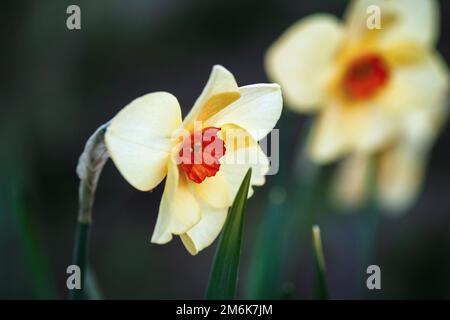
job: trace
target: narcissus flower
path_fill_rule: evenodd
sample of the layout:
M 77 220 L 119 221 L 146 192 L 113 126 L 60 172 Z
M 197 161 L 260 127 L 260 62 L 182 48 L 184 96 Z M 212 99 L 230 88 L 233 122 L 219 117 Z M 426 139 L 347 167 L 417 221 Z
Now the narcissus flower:
M 145 95 L 133 101 L 123 109 L 112 119 L 105 136 L 106 146 L 114 163 L 125 179 L 138 190 L 147 191 L 154 189 L 166 177 L 165 185 L 155 229 L 152 238 L 152 242 L 162 244 L 169 242 L 174 235 L 179 235 L 190 254 L 195 254 L 211 244 L 220 232 L 227 216 L 227 212 L 249 167 L 252 167 L 251 185 L 263 185 L 269 168 L 269 161 L 257 142 L 269 133 L 274 127 L 281 114 L 282 106 L 281 90 L 277 84 L 258 84 L 239 87 L 231 73 L 221 66 L 215 66 L 205 88 L 186 118 L 182 121 L 179 103 L 174 96 L 166 92 L 156 92 Z
M 344 23 L 332 16 L 324 14 L 313 15 L 300 21 L 288 29 L 267 52 L 266 68 L 271 78 L 281 84 L 288 105 L 298 112 L 318 112 L 308 149 L 312 159 L 319 163 L 327 163 L 349 154 L 354 155 L 345 166 L 355 182 L 363 175 L 359 168 L 365 168 L 367 157 L 379 154 L 380 198 L 388 208 L 400 209 L 409 205 L 420 184 L 428 151 L 443 125 L 447 112 L 445 101 L 449 85 L 448 68 L 434 48 L 438 37 L 439 10 L 435 0 L 358 0 L 352 2 L 345 16 Z M 368 7 L 378 5 L 381 15 L 381 29 L 371 29 L 367 27 Z M 359 190 L 349 187 L 356 198 Z M 344 180 L 350 180 L 350 175 L 345 175 Z
M 335 185 L 336 194 L 343 205 L 350 207 L 359 207 L 369 195 L 372 170 L 376 167 L 375 192 L 376 198 L 383 208 L 395 213 L 405 212 L 414 202 L 421 188 L 430 151 L 436 138 L 447 119 L 447 110 L 436 107 L 435 111 L 429 110 L 421 112 L 415 112 L 404 119 L 404 126 L 402 134 L 397 141 L 387 146 L 374 155 L 360 152 L 354 153 L 342 161 L 340 165 Z

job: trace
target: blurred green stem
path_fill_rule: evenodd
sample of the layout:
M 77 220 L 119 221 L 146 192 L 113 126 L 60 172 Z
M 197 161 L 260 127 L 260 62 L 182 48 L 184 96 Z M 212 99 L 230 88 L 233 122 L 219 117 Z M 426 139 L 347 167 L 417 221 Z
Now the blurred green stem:
M 79 266 L 81 271 L 81 289 L 72 289 L 70 292 L 70 299 L 82 299 L 85 295 L 85 278 L 86 262 L 88 254 L 90 228 L 91 224 L 90 222 L 82 222 L 78 221 L 75 238 L 75 245 L 73 255 L 73 265 Z
M 373 261 L 375 254 L 376 235 L 378 227 L 379 217 L 379 210 L 376 199 L 376 178 L 378 173 L 377 156 L 375 155 L 371 160 L 369 164 L 369 175 L 367 178 L 367 195 L 364 206 L 361 213 L 360 220 L 360 225 L 357 230 L 358 234 L 360 259 L 359 258 L 360 270 L 357 281 L 360 283 L 360 291 L 361 297 L 364 297 L 368 292 L 365 279 L 367 278 L 366 270 L 369 265 L 373 264 Z
M 290 155 L 294 141 L 294 128 L 296 115 L 288 111 L 284 111 L 283 115 L 278 126 L 284 130 L 280 132 L 280 137 L 279 148 L 280 152 L 279 157 L 280 162 L 279 171 L 272 179 L 272 183 L 269 193 L 269 200 L 266 207 L 265 215 L 261 223 L 258 236 L 253 250 L 248 273 L 248 279 L 245 295 L 247 299 L 275 299 L 285 295 L 281 286 L 283 248 L 285 243 L 287 222 L 286 215 L 286 198 L 289 191 L 288 186 L 288 182 L 290 179 L 290 169 L 291 165 L 288 161 L 293 158 Z
M 85 287 L 86 293 L 86 297 L 91 300 L 99 300 L 103 299 L 103 295 L 100 289 L 97 278 L 94 273 L 92 269 L 93 268 L 88 267 L 87 269 L 85 283 L 86 281 Z
M 13 204 L 13 208 L 19 229 L 21 241 L 24 249 L 25 258 L 30 269 L 37 298 L 42 299 L 54 299 L 56 295 L 55 291 L 55 287 L 51 277 L 50 267 L 48 261 L 39 233 L 31 218 L 21 191 L 17 183 L 13 182 L 12 185 L 11 195 Z
M 334 166 L 317 166 L 308 159 L 307 148 L 312 123 L 307 123 L 302 131 L 296 149 L 291 146 L 295 143 L 293 131 L 294 115 L 287 113 L 280 126 L 284 128 L 280 148 L 280 171 L 273 179 L 272 192 L 276 189 L 284 190 L 285 196 L 281 201 L 270 200 L 267 206 L 266 212 L 250 265 L 246 295 L 247 299 L 276 299 L 286 296 L 283 292 L 284 279 L 282 278 L 283 270 L 288 263 L 297 258 L 296 251 L 300 242 L 301 234 L 308 234 L 315 219 L 316 212 L 324 205 L 329 182 Z M 293 158 L 294 154 L 289 154 L 293 150 L 298 150 L 299 155 L 293 164 L 284 161 Z
M 92 209 L 94 202 L 96 189 L 100 175 L 105 164 L 109 157 L 104 141 L 104 135 L 109 124 L 107 123 L 98 128 L 92 136 L 87 141 L 84 151 L 80 157 L 77 168 L 77 174 L 80 179 L 79 192 L 79 209 L 73 256 L 73 265 L 77 265 L 81 271 L 81 289 L 72 289 L 69 296 L 72 299 L 81 299 L 87 297 L 85 290 L 86 280 L 88 254 L 90 229 L 92 221 Z
M 326 281 L 326 273 L 325 260 L 324 256 L 322 243 L 320 229 L 318 225 L 315 225 L 312 227 L 313 241 L 314 259 L 315 269 L 314 299 L 319 300 L 325 300 L 329 298 L 328 291 Z

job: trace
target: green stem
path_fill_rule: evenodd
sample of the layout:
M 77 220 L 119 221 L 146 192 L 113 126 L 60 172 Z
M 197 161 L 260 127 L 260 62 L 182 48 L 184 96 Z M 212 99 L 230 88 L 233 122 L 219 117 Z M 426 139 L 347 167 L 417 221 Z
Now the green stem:
M 86 274 L 86 278 L 85 280 L 86 284 L 85 289 L 86 297 L 91 300 L 102 300 L 103 298 L 102 299 L 103 296 L 99 286 L 98 281 L 94 273 L 90 267 L 88 267 Z
M 109 156 L 104 143 L 104 135 L 109 124 L 108 122 L 98 128 L 92 136 L 87 141 L 84 151 L 80 157 L 77 168 L 77 173 L 80 179 L 79 194 L 79 208 L 77 226 L 73 255 L 73 265 L 77 265 L 80 269 L 81 273 L 81 289 L 71 289 L 69 296 L 70 299 L 82 299 L 87 297 L 85 293 L 86 278 L 85 273 L 87 273 L 89 241 L 90 230 L 92 221 L 92 210 L 95 197 L 95 193 L 100 175 L 105 164 Z
M 271 195 L 275 193 L 279 195 L 273 197 L 269 196 L 264 218 L 261 222 L 257 240 L 253 251 L 249 269 L 245 295 L 247 299 L 275 299 L 280 297 L 283 291 L 280 285 L 283 264 L 282 260 L 283 256 L 283 249 L 286 237 L 286 227 L 288 222 L 286 216 L 286 203 L 285 198 L 289 188 L 286 188 L 287 183 L 290 179 L 290 174 L 289 169 L 291 165 L 288 161 L 291 157 L 295 120 L 298 118 L 290 112 L 285 111 L 279 125 L 283 130 L 280 136 L 280 171 L 272 178 Z
M 26 261 L 31 273 L 37 298 L 42 299 L 53 299 L 55 296 L 55 288 L 51 276 L 50 267 L 48 263 L 48 258 L 43 246 L 39 231 L 33 222 L 17 182 L 12 183 L 12 194 L 13 208 L 20 232 L 20 236 L 24 251 Z
M 276 299 L 287 296 L 282 287 L 286 284 L 283 275 L 287 265 L 291 264 L 296 257 L 295 253 L 302 235 L 308 234 L 311 227 L 315 222 L 317 213 L 325 203 L 324 199 L 327 192 L 330 179 L 334 170 L 334 165 L 320 167 L 310 161 L 306 152 L 311 128 L 311 124 L 307 122 L 300 136 L 299 155 L 293 165 L 285 162 L 280 164 L 280 171 L 274 178 L 274 188 L 285 190 L 286 195 L 284 201 L 269 201 L 265 218 L 262 223 L 260 234 L 255 248 L 250 266 L 249 277 L 246 294 L 247 299 Z M 292 115 L 288 114 L 281 125 L 285 129 L 279 149 L 283 151 L 280 157 L 282 159 L 290 159 L 291 145 L 293 135 L 292 128 Z
M 86 297 L 85 292 L 85 272 L 87 263 L 89 244 L 89 238 L 91 223 L 89 222 L 78 222 L 76 231 L 75 240 L 75 245 L 73 255 L 73 264 L 79 266 L 81 271 L 81 290 L 74 289 L 70 291 L 70 299 L 80 300 Z
M 360 269 L 358 281 L 360 284 L 361 296 L 364 297 L 367 293 L 366 280 L 367 276 L 366 272 L 366 268 L 373 263 L 373 259 L 375 255 L 376 234 L 377 232 L 379 220 L 379 210 L 376 199 L 376 179 L 378 171 L 377 158 L 375 155 L 371 160 L 369 166 L 369 175 L 367 179 L 367 199 L 361 213 L 358 230 L 360 261 L 361 268 Z
M 314 225 L 312 229 L 313 235 L 313 244 L 314 256 L 315 272 L 314 279 L 315 277 L 314 286 L 314 299 L 319 300 L 326 300 L 329 298 L 327 286 L 326 281 L 326 273 L 325 260 L 323 250 L 321 237 L 320 233 L 320 229 L 318 225 Z

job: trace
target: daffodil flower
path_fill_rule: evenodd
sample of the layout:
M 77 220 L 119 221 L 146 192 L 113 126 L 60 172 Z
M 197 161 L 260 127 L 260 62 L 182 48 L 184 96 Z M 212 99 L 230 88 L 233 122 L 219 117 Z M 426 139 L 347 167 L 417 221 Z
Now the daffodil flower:
M 288 29 L 268 51 L 266 58 L 266 68 L 271 78 L 281 84 L 285 98 L 289 106 L 299 112 L 318 112 L 310 140 L 309 151 L 312 159 L 319 164 L 336 160 L 345 155 L 354 154 L 345 167 L 342 181 L 351 179 L 354 183 L 347 182 L 347 188 L 354 198 L 359 198 L 361 190 L 349 187 L 361 180 L 367 166 L 367 157 L 379 153 L 380 179 L 380 199 L 387 207 L 400 209 L 410 204 L 421 182 L 428 151 L 446 119 L 446 101 L 449 84 L 448 68 L 441 57 L 434 49 L 438 36 L 439 7 L 435 0 L 356 0 L 351 3 L 343 23 L 331 15 L 318 14 L 305 18 Z M 369 6 L 378 5 L 381 15 L 381 29 L 370 29 L 367 24 Z
M 428 162 L 429 153 L 436 138 L 448 117 L 445 109 L 437 108 L 433 111 L 429 110 L 411 113 L 404 121 L 403 133 L 396 142 L 384 148 L 375 155 L 363 153 L 354 153 L 345 159 L 340 165 L 334 187 L 339 202 L 346 207 L 359 207 L 369 195 L 370 183 L 373 165 L 377 167 L 377 171 L 375 190 L 375 200 L 386 210 L 392 213 L 403 213 L 413 205 L 420 191 L 424 179 L 425 169 Z
M 112 119 L 105 136 L 106 146 L 113 161 L 124 178 L 135 188 L 142 191 L 150 191 L 166 179 L 156 224 L 151 241 L 160 244 L 168 243 L 174 235 L 179 235 L 184 245 L 191 254 L 195 254 L 212 243 L 224 225 L 228 210 L 249 167 L 252 167 L 251 185 L 263 185 L 269 168 L 269 161 L 257 142 L 272 130 L 280 116 L 282 108 L 281 88 L 276 84 L 257 84 L 239 87 L 231 73 L 221 66 L 215 66 L 202 93 L 187 116 L 182 120 L 180 107 L 176 98 L 168 92 L 156 92 L 145 95 L 133 101 L 123 109 Z M 244 143 L 235 143 L 236 135 L 229 135 L 228 131 L 238 130 L 246 139 Z M 257 161 L 248 161 L 248 157 L 241 157 L 244 161 L 236 161 L 241 156 L 252 153 L 257 155 Z

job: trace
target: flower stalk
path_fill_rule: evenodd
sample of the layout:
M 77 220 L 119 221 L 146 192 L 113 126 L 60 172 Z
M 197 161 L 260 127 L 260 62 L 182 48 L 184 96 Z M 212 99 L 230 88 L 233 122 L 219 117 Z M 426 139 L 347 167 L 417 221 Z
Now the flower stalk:
M 315 225 L 312 228 L 314 257 L 315 273 L 314 298 L 320 300 L 327 300 L 329 297 L 326 281 L 326 273 L 325 260 L 324 256 L 320 229 L 318 225 Z
M 85 277 L 87 270 L 87 266 L 90 229 L 92 221 L 92 212 L 98 181 L 103 168 L 109 157 L 104 141 L 104 136 L 109 122 L 99 127 L 89 139 L 86 144 L 83 152 L 80 157 L 76 170 L 78 176 L 80 180 L 79 191 L 79 207 L 76 232 L 73 255 L 73 265 L 77 265 L 81 271 L 81 288 L 70 290 L 70 299 L 81 299 L 85 297 Z

